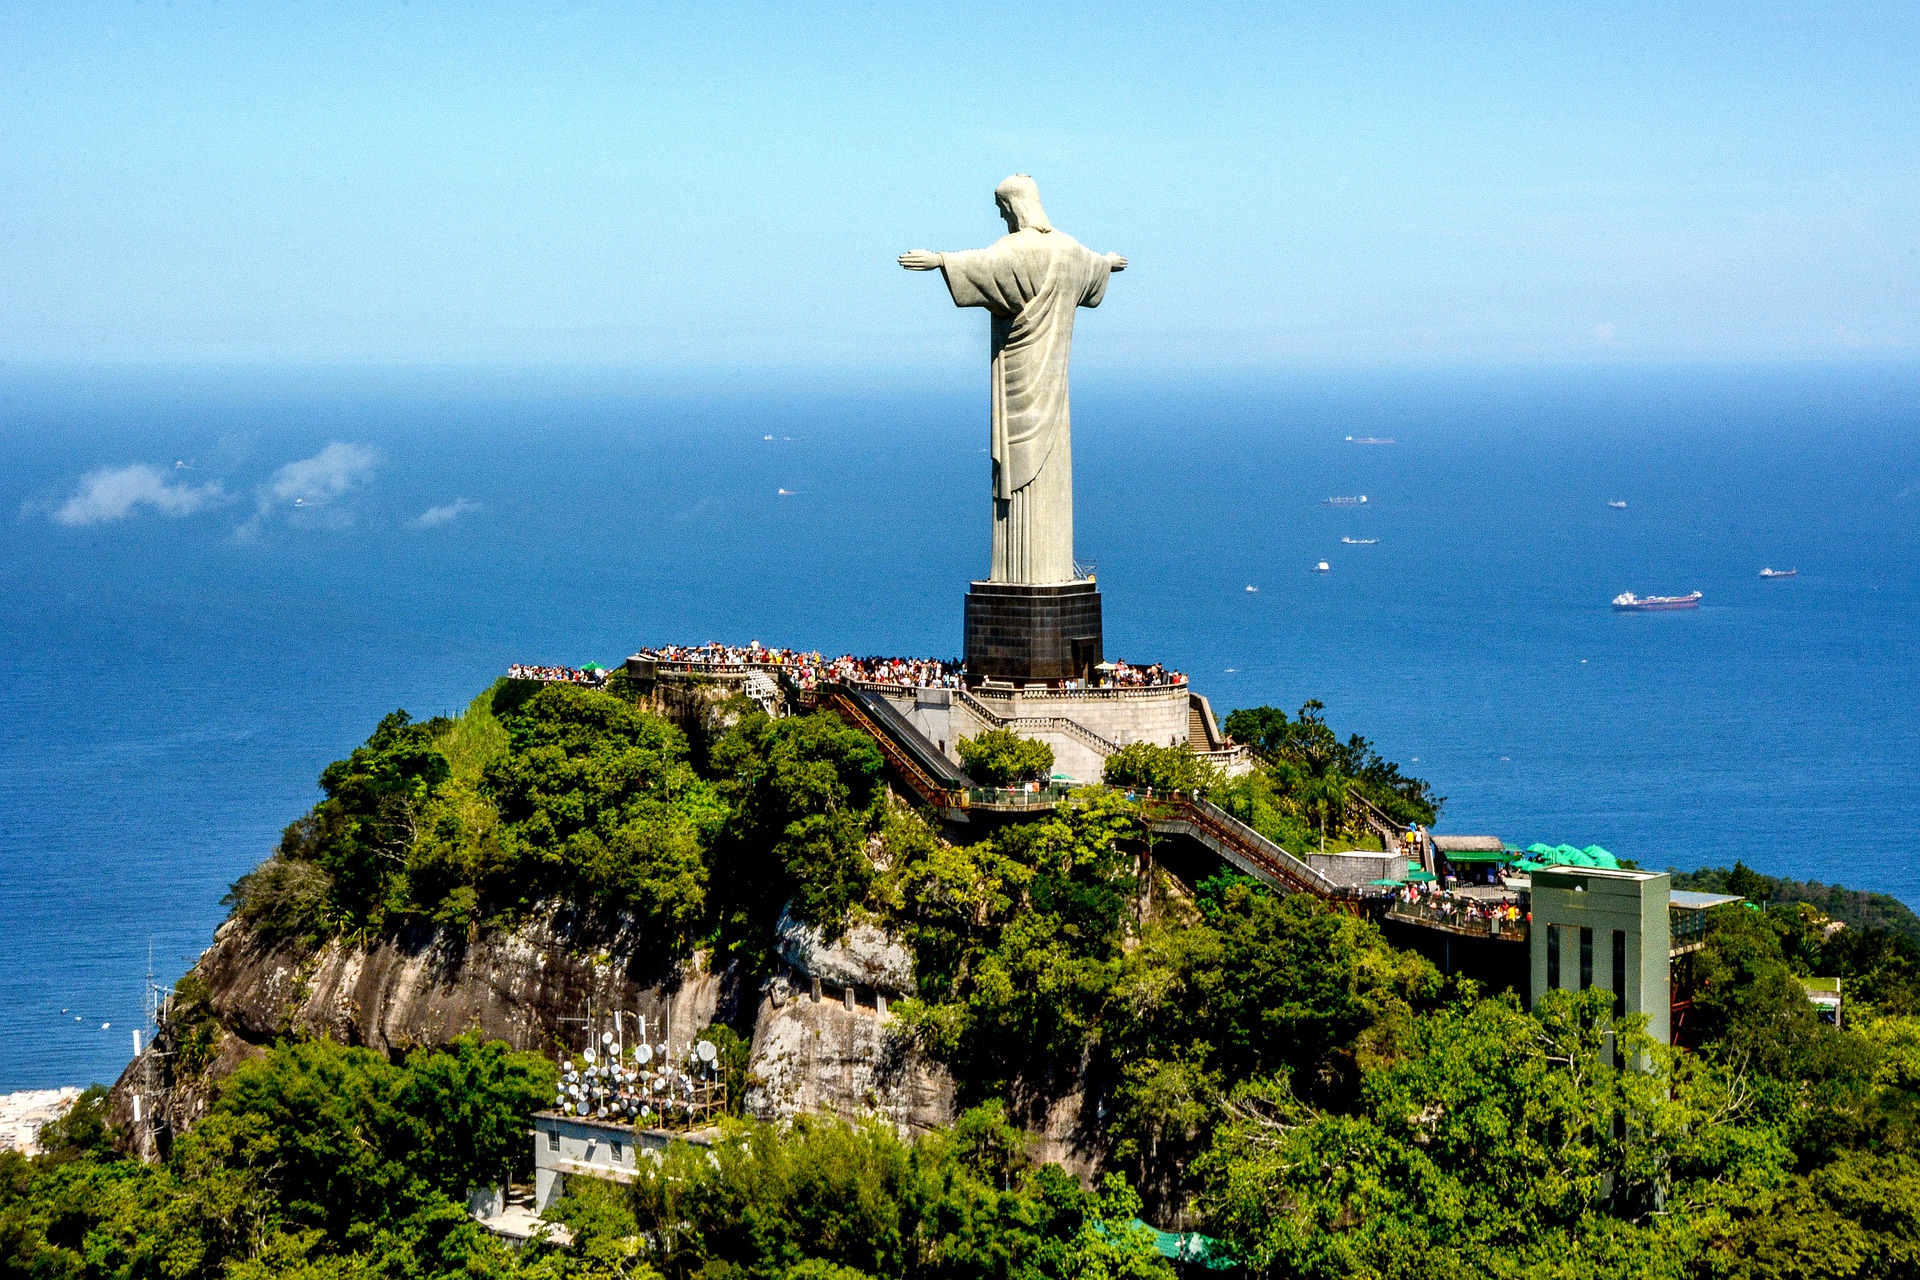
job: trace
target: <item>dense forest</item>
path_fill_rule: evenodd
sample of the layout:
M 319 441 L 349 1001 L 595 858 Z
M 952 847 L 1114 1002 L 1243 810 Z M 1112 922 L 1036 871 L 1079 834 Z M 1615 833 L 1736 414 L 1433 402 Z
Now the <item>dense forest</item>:
M 424 923 L 474 931 L 510 922 L 554 898 L 601 904 L 644 918 L 679 947 L 764 967 L 782 907 L 833 935 L 857 921 L 881 924 L 913 948 L 920 991 L 895 1009 L 902 1032 L 953 1072 L 965 1111 L 954 1127 L 905 1144 L 889 1128 L 821 1117 L 776 1127 L 734 1117 L 713 1153 L 679 1148 L 628 1188 L 574 1180 L 560 1210 L 576 1245 L 511 1253 L 466 1219 L 465 1189 L 526 1163 L 525 1116 L 549 1095 L 552 1062 L 468 1037 L 399 1062 L 326 1042 L 288 1041 L 229 1076 L 211 1113 L 153 1166 L 122 1157 L 95 1093 L 46 1134 L 42 1157 L 0 1156 L 0 1269 L 25 1276 L 439 1277 L 1116 1277 L 1172 1274 L 1134 1219 L 1197 1223 L 1236 1269 L 1259 1276 L 1900 1276 L 1920 1273 L 1920 947 L 1901 929 L 1835 925 L 1818 904 L 1778 891 L 1713 911 L 1705 949 L 1694 957 L 1693 1050 L 1656 1046 L 1599 991 L 1521 1003 L 1448 978 L 1361 919 L 1222 871 L 1185 883 L 1163 868 L 1128 788 L 1191 785 L 1299 842 L 1343 833 L 1348 790 L 1395 814 L 1432 816 L 1441 801 L 1358 738 L 1336 739 L 1319 712 L 1237 711 L 1227 725 L 1261 750 L 1261 769 L 1229 783 L 1165 748 L 1115 756 L 1111 788 L 1077 790 L 1044 817 L 959 845 L 888 795 L 874 744 L 836 719 L 732 708 L 725 729 L 693 739 L 616 692 L 503 683 L 454 720 L 387 716 L 366 743 L 321 774 L 322 799 L 232 891 L 233 912 L 260 932 L 302 947 Z M 1108 1166 L 1093 1187 L 1026 1156 L 1035 1107 L 1074 1088 L 1096 1101 Z M 1797 979 L 1840 975 L 1850 996 L 1846 1027 L 1820 1021 Z M 175 1000 L 189 1044 L 198 1007 L 190 983 Z

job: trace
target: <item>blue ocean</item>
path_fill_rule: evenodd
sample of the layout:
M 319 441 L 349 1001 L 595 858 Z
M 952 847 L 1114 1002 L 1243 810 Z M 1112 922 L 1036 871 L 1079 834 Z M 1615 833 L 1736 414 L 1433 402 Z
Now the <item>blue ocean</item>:
M 47 373 L 0 369 L 0 1092 L 113 1078 L 130 1055 L 149 964 L 164 983 L 188 966 L 224 915 L 220 897 L 315 797 L 318 769 L 362 740 L 384 711 L 455 712 L 512 662 L 611 664 L 644 643 L 751 639 L 838 652 L 954 655 L 967 580 L 985 571 L 988 530 L 984 385 L 658 381 L 599 373 L 299 372 Z M 1099 564 L 1109 655 L 1187 670 L 1217 708 L 1321 699 L 1336 730 L 1364 734 L 1447 797 L 1441 830 L 1604 847 L 1652 866 L 1727 863 L 1920 897 L 1920 368 L 1862 365 L 1819 368 L 1687 367 L 1299 374 L 1176 381 L 1093 369 L 1075 381 L 1078 554 Z M 1702 608 L 1670 614 L 1616 614 L 1612 596 L 1700 590 Z

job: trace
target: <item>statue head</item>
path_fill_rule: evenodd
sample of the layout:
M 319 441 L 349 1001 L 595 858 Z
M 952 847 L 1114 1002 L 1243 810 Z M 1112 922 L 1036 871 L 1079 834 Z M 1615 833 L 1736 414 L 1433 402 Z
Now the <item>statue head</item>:
M 1008 177 L 995 188 L 995 198 L 1011 233 L 1030 228 L 1046 233 L 1053 230 L 1041 204 L 1037 185 L 1030 176 L 1022 174 Z

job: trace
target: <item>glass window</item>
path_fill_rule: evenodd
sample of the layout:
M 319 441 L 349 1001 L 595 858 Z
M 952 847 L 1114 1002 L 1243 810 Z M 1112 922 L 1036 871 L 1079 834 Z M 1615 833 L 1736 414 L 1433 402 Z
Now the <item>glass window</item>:
M 1580 990 L 1585 991 L 1591 989 L 1593 981 L 1593 929 L 1583 925 L 1580 929 Z
M 1561 950 L 1562 946 L 1560 925 L 1549 924 L 1547 930 L 1547 986 L 1549 990 L 1561 989 Z

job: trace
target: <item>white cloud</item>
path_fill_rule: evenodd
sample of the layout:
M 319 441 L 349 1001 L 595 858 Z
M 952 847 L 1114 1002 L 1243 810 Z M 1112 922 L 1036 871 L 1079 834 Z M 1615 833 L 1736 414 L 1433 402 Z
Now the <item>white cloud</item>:
M 331 519 L 321 514 L 323 509 L 367 480 L 379 459 L 378 452 L 365 446 L 335 441 L 311 457 L 291 462 L 278 469 L 270 482 L 259 491 L 256 513 L 236 531 L 244 538 L 257 534 L 266 518 L 281 512 L 297 523 L 339 525 L 346 521 L 345 513 Z
M 378 454 L 368 447 L 335 441 L 312 457 L 286 464 L 277 471 L 262 501 L 283 502 L 303 506 L 322 505 L 348 492 L 367 477 L 378 460 Z
M 83 477 L 76 493 L 51 514 L 55 522 L 71 526 L 84 526 L 122 519 L 144 505 L 168 516 L 187 516 L 225 499 L 225 493 L 217 482 L 198 487 L 175 483 L 155 467 L 145 464 L 135 464 L 124 467 L 99 469 Z
M 429 508 L 411 522 L 415 528 L 434 528 L 452 523 L 465 513 L 480 510 L 480 505 L 462 497 L 452 503 Z

